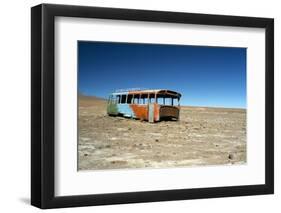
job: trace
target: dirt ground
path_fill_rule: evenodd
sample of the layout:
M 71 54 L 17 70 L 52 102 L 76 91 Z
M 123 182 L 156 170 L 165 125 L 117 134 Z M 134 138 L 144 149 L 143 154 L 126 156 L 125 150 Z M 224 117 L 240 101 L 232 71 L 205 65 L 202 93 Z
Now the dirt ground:
M 119 117 L 111 117 L 106 114 L 106 101 L 98 98 L 81 96 L 79 98 L 79 130 L 78 159 L 78 170 L 96 170 L 134 168 L 158 168 L 179 167 L 204 165 L 241 164 L 246 163 L 246 109 L 240 109 L 208 108 L 202 107 L 193 107 L 181 106 L 180 121 L 163 121 L 156 123 L 140 122 L 142 121 Z

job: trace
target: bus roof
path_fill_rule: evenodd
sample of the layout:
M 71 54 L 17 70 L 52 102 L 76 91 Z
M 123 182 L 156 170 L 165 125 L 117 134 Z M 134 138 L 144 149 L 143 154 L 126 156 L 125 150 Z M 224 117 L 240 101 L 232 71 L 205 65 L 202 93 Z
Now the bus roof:
M 112 95 L 118 95 L 135 94 L 147 94 L 154 93 L 164 95 L 171 96 L 175 96 L 180 98 L 181 96 L 181 94 L 177 92 L 171 90 L 163 89 L 147 89 L 143 90 L 133 90 L 123 91 L 113 92 Z

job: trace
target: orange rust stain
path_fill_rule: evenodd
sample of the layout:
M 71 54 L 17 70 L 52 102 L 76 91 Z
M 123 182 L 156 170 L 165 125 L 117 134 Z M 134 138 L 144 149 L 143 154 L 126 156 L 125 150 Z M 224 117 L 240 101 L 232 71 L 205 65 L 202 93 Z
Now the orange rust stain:
M 134 90 L 130 91 L 129 90 L 128 94 L 141 94 L 141 92 L 139 91 L 132 91 Z
M 148 105 L 141 105 L 135 104 L 131 104 L 130 106 L 132 109 L 136 117 L 142 120 L 148 120 Z
M 130 106 L 132 109 L 136 117 L 142 120 L 148 120 L 148 114 L 149 114 L 148 112 L 149 106 L 147 105 L 131 104 Z M 159 105 L 156 103 L 154 103 L 154 121 L 159 121 L 160 118 L 159 113 Z

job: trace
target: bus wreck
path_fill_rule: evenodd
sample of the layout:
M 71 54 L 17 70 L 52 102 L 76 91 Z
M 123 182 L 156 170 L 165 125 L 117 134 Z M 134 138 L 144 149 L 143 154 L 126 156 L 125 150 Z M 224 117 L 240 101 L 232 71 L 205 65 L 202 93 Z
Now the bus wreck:
M 120 90 L 113 93 L 109 96 L 107 107 L 107 114 L 111 116 L 120 116 L 133 118 L 148 121 L 152 123 L 157 122 L 163 120 L 179 120 L 180 114 L 180 102 L 181 94 L 177 92 L 169 90 L 164 89 L 150 90 L 138 90 Z

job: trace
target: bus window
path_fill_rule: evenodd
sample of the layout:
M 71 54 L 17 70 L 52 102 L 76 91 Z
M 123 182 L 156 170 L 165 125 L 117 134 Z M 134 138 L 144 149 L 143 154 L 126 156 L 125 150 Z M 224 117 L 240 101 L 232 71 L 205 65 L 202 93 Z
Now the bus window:
M 134 104 L 138 104 L 139 100 L 138 96 L 137 98 L 136 96 L 133 101 Z
M 121 104 L 125 104 L 126 102 L 126 95 L 121 95 Z
M 140 95 L 135 94 L 134 96 L 133 103 L 135 104 L 139 104 L 139 101 Z
M 139 100 L 139 104 L 144 104 L 144 98 L 141 96 Z
M 148 104 L 148 99 L 149 98 L 145 97 L 143 99 L 143 104 Z
M 127 98 L 127 104 L 131 104 L 132 103 L 133 95 L 128 95 Z
M 157 99 L 157 103 L 161 105 L 164 105 L 164 98 L 162 97 L 158 97 Z
M 172 98 L 170 97 L 166 97 L 165 100 L 165 105 L 171 106 L 172 104 Z
M 179 106 L 179 102 L 178 98 L 173 98 L 173 106 Z
M 142 94 L 141 96 L 141 100 L 140 104 L 148 104 L 148 94 Z
M 116 97 L 116 103 L 119 104 L 121 99 L 121 97 L 122 96 L 118 95 Z
M 148 98 L 150 99 L 149 102 L 150 103 L 155 103 L 155 98 L 153 97 Z

